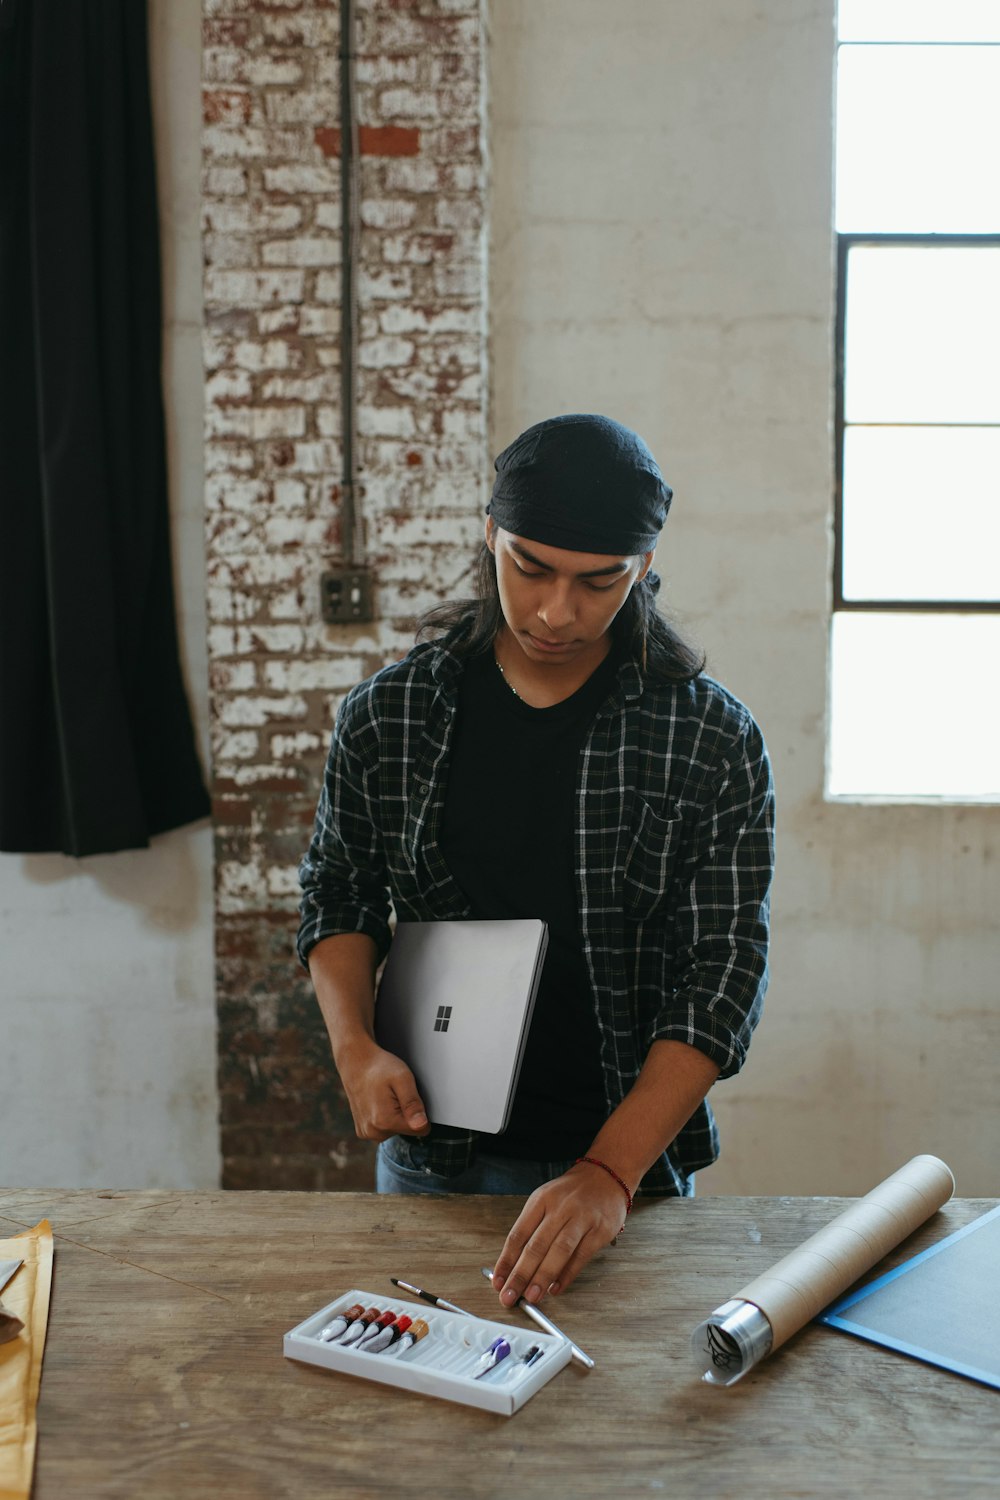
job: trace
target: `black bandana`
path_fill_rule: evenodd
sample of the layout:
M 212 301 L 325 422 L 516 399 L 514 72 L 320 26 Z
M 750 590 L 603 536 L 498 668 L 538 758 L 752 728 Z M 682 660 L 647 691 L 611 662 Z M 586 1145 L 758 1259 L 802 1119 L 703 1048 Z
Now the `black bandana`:
M 653 551 L 673 497 L 650 450 L 638 435 L 612 419 L 600 415 L 572 414 L 548 419 L 527 429 L 495 459 L 497 476 L 487 510 L 499 527 L 515 535 L 567 550 L 628 556 Z

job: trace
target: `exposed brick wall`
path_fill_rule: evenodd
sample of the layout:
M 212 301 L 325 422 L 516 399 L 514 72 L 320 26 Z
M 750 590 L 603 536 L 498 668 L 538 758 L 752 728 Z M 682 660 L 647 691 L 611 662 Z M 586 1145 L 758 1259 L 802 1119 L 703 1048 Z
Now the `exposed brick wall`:
M 368 0 L 358 5 L 357 65 L 362 227 L 359 274 L 358 457 L 368 555 L 377 576 L 378 623 L 368 627 L 326 627 L 319 618 L 319 574 L 340 559 L 339 269 L 340 265 L 338 7 L 315 0 L 204 0 L 204 206 L 208 585 L 216 844 L 216 926 L 222 1147 L 226 1187 L 363 1188 L 371 1183 L 371 1149 L 356 1142 L 311 990 L 293 955 L 297 864 L 308 838 L 333 715 L 348 686 L 408 649 L 415 619 L 431 602 L 463 592 L 481 528 L 486 479 L 486 391 L 482 19 L 478 0 Z

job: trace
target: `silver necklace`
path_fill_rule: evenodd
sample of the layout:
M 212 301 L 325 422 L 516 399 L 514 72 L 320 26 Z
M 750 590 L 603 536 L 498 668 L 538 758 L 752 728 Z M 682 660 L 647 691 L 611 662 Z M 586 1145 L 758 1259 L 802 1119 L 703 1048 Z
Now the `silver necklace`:
M 513 685 L 507 678 L 501 663 L 494 651 L 494 660 L 499 673 L 504 683 L 519 701 L 524 701 Z

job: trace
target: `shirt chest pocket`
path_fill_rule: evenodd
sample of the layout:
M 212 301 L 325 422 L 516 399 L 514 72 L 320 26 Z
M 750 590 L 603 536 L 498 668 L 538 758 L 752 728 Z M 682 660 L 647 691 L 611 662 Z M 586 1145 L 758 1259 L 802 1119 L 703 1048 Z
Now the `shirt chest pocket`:
M 626 915 L 642 921 L 665 908 L 671 898 L 683 830 L 683 820 L 680 816 L 668 817 L 655 813 L 648 804 L 641 804 L 639 816 L 632 829 L 624 863 L 622 879 L 624 908 Z

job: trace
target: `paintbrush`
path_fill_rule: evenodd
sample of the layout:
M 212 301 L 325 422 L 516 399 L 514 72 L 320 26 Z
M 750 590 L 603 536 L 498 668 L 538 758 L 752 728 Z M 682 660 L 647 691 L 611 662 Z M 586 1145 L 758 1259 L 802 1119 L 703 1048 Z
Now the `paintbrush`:
M 389 1277 L 391 1283 L 401 1289 L 438 1308 L 478 1319 L 478 1315 L 471 1313 L 446 1299 L 426 1290 L 422 1289 L 395 1277 Z

